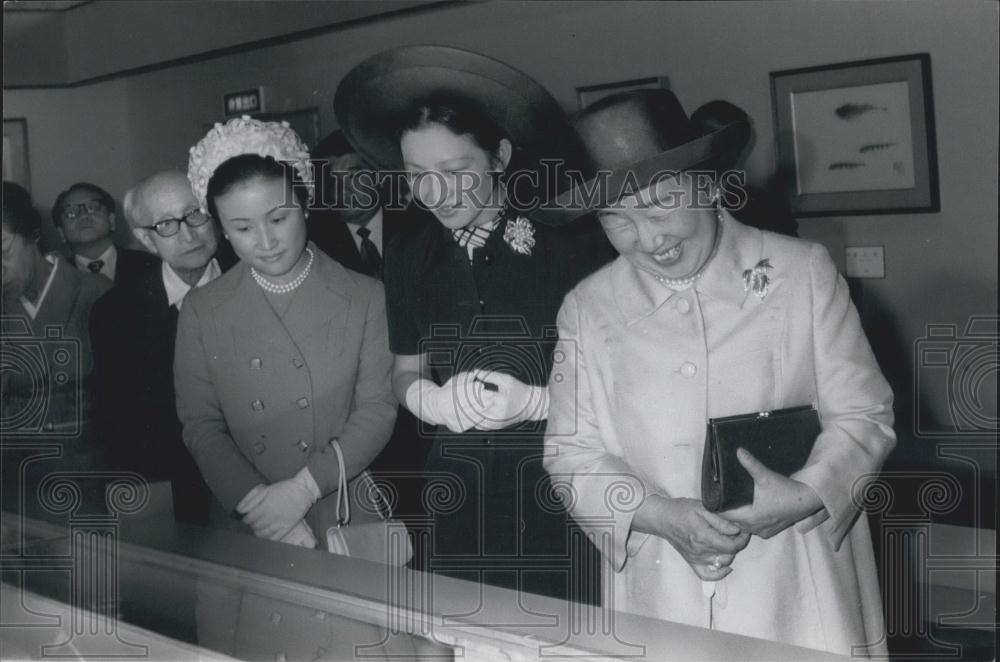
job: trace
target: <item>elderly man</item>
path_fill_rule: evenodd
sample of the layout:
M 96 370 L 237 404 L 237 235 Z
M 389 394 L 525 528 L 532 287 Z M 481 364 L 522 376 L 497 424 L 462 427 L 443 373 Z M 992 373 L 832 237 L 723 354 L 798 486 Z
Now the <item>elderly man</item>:
M 178 312 L 189 289 L 206 284 L 221 274 L 220 263 L 215 257 L 220 243 L 212 220 L 200 210 L 185 175 L 167 170 L 152 176 L 128 191 L 124 201 L 124 213 L 135 237 L 154 255 L 160 258 L 128 280 L 120 280 L 109 293 L 95 304 L 90 322 L 95 366 L 95 389 L 98 425 L 119 467 L 139 471 L 150 481 L 171 480 L 174 511 L 176 519 L 206 524 L 212 497 L 182 440 L 181 427 L 175 412 L 172 368 Z
M 58 195 L 52 210 L 53 222 L 61 237 L 68 245 L 73 254 L 73 262 L 78 269 L 103 275 L 112 280 L 134 280 L 138 274 L 158 264 L 157 260 L 144 252 L 116 247 L 113 241 L 116 219 L 115 201 L 110 194 L 100 187 L 86 182 L 77 182 Z

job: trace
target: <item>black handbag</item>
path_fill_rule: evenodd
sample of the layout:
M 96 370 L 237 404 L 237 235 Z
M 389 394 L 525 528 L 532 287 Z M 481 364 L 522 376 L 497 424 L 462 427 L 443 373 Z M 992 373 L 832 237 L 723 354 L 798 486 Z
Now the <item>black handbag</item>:
M 716 513 L 753 503 L 754 485 L 752 477 L 738 461 L 736 452 L 741 446 L 774 472 L 787 476 L 803 467 L 821 430 L 821 426 L 817 411 L 809 405 L 769 411 L 709 419 L 702 463 L 702 501 L 708 511 Z

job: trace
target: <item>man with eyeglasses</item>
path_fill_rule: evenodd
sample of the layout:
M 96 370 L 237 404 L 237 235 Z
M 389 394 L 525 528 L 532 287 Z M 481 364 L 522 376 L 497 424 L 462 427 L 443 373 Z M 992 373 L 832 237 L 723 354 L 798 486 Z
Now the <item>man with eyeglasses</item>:
M 236 262 L 233 256 L 217 255 L 220 244 L 217 229 L 208 215 L 200 210 L 185 174 L 165 170 L 150 177 L 126 192 L 123 211 L 136 239 L 159 259 L 127 282 L 120 280 L 94 307 L 91 318 L 96 416 L 98 425 L 118 467 L 137 471 L 153 482 L 167 480 L 171 481 L 175 519 L 207 524 L 212 496 L 183 442 L 175 408 L 172 371 L 178 312 L 189 290 L 206 284 L 221 275 L 220 260 L 224 268 Z
M 72 252 L 74 264 L 78 269 L 105 276 L 113 281 L 120 279 L 131 280 L 139 271 L 159 262 L 144 252 L 117 247 L 113 240 L 116 221 L 116 207 L 113 197 L 99 186 L 86 182 L 77 182 L 58 195 L 52 210 L 52 217 L 57 230 Z

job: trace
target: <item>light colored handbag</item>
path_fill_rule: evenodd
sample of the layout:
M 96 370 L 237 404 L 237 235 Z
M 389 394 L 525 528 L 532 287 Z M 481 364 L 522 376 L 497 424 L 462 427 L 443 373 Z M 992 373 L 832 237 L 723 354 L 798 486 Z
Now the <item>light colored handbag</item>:
M 392 518 L 388 503 L 377 486 L 366 471 L 365 476 L 370 483 L 373 495 L 385 505 L 385 512 L 380 509 L 381 521 L 352 525 L 344 458 L 338 440 L 330 440 L 339 464 L 339 478 L 336 502 L 336 510 L 337 524 L 328 528 L 326 534 L 328 552 L 332 553 L 397 566 L 403 566 L 412 558 L 413 549 L 404 523 Z

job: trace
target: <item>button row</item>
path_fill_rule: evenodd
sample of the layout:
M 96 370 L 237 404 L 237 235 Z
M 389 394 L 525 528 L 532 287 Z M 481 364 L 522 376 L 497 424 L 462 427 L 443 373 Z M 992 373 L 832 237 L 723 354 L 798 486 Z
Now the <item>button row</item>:
M 251 370 L 262 370 L 262 359 L 259 357 L 252 357 L 249 362 L 249 366 Z M 306 364 L 298 357 L 294 357 L 289 361 L 295 368 L 300 369 Z

